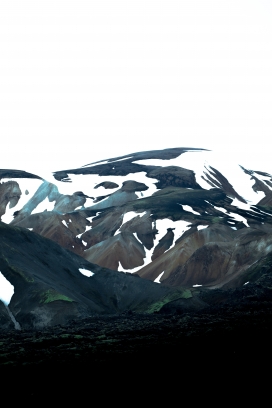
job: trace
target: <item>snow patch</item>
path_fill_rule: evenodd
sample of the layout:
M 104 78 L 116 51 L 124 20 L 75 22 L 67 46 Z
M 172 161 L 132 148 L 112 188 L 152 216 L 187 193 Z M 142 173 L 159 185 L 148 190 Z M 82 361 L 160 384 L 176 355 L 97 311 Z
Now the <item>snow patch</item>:
M 95 216 L 87 217 L 86 220 L 92 223 L 93 218 L 94 218 L 99 214 L 98 212 Z M 84 233 L 92 229 L 92 225 L 88 225 L 90 226 L 85 226 L 85 230 Z M 77 237 L 80 238 L 82 238 L 80 237 L 84 234 L 82 233 L 80 234 L 78 234 Z
M 250 210 L 250 206 L 253 205 L 248 203 L 243 203 L 239 201 L 239 200 L 235 198 L 233 199 L 234 198 L 227 196 L 233 200 L 231 204 L 232 205 L 241 209 L 246 210 Z
M 36 213 L 40 213 L 46 211 L 51 211 L 53 210 L 55 205 L 55 201 L 50 202 L 47 196 L 43 201 L 38 204 L 35 209 L 31 212 L 32 214 Z
M 65 225 L 65 227 L 69 228 L 68 227 L 68 226 L 65 220 L 62 220 L 63 225 Z
M 12 295 L 13 297 L 14 291 L 14 286 L 6 279 L 2 273 L 1 271 L 0 273 L 0 300 L 6 305 L 8 305 L 10 302 Z
M 93 218 L 95 218 L 98 214 L 98 212 L 95 216 L 87 217 L 86 220 L 89 220 L 87 221 L 92 222 Z
M 123 219 L 123 223 L 122 225 L 134 218 L 138 216 L 140 216 L 140 218 L 147 213 L 146 212 L 146 211 L 141 213 L 137 213 L 132 211 L 125 213 Z
M 241 221 L 247 226 L 245 227 L 249 227 L 249 226 L 245 217 L 241 216 L 241 215 L 230 212 L 229 215 L 237 221 L 239 222 Z
M 79 272 L 88 277 L 90 277 L 94 275 L 94 274 L 93 272 L 83 268 L 79 268 Z
M 88 197 L 87 199 L 86 197 L 86 200 L 83 206 L 83 208 L 86 208 L 92 206 L 94 201 L 93 199 Z
M 227 210 L 221 207 L 213 206 L 214 208 L 215 209 L 224 213 L 227 213 Z
M 182 205 L 180 204 L 182 208 L 186 211 L 190 212 L 197 215 L 201 215 L 199 214 L 201 213 L 194 211 L 192 207 L 188 205 Z
M 154 281 L 156 283 L 161 283 L 160 280 L 164 273 L 164 271 L 160 274 L 159 275 Z
M 126 160 L 133 158 L 133 156 L 128 156 L 130 157 L 126 157 L 119 159 L 111 161 L 109 162 L 113 163 L 121 161 Z
M 173 228 L 174 238 L 172 247 L 173 245 L 174 247 L 175 240 L 179 238 L 186 231 L 190 228 L 191 223 L 183 220 L 175 221 L 173 221 L 169 219 L 164 219 L 162 220 L 157 220 L 156 223 L 156 229 L 159 231 L 156 235 L 156 239 L 155 246 L 156 246 L 161 238 L 167 233 L 167 229 L 169 228 Z
M 123 214 L 123 220 L 121 225 L 118 230 L 114 233 L 114 236 L 119 235 L 121 233 L 121 229 L 124 224 L 128 222 L 134 218 L 136 218 L 138 216 L 142 217 L 142 216 L 146 214 L 146 211 L 141 213 L 137 213 L 133 211 L 126 212 L 128 213 Z
M 133 233 L 134 236 L 137 241 L 142 245 L 142 244 L 138 238 L 136 233 Z
M 107 176 L 100 176 L 96 174 L 91 174 L 79 175 L 69 174 L 69 178 L 72 179 L 70 183 L 59 182 L 55 179 L 54 183 L 59 189 L 62 194 L 73 194 L 74 191 L 82 191 L 85 195 L 96 198 L 101 196 L 100 186 L 97 190 L 95 187 L 96 185 L 110 180 L 118 185 L 116 188 L 110 189 L 110 194 L 112 194 L 121 188 L 122 184 L 126 181 L 133 180 L 140 183 L 144 183 L 148 188 L 148 189 L 142 192 L 144 197 L 152 195 L 158 188 L 154 185 L 159 181 L 156 179 L 147 177 L 145 172 L 139 172 L 137 173 L 130 173 L 125 176 L 117 176 L 113 175 Z M 93 205 L 93 200 L 87 197 L 84 207 L 89 207 Z M 103 193 L 105 193 L 105 189 L 101 186 Z M 99 201 L 102 202 L 103 200 Z

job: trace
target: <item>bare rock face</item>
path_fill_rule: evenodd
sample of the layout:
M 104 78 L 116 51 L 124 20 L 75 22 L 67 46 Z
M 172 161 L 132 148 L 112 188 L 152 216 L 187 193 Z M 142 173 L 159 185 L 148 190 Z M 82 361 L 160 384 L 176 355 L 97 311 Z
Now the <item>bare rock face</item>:
M 210 258 L 208 259 L 209 250 L 215 249 L 211 246 L 207 246 L 208 250 L 203 250 L 203 254 L 200 256 L 200 249 L 211 243 L 220 243 L 225 248 L 232 239 L 234 231 L 228 229 L 227 227 L 215 225 L 215 226 L 198 231 L 198 230 L 179 240 L 177 244 L 169 250 L 155 259 L 154 261 L 138 271 L 137 274 L 146 279 L 155 280 L 163 271 L 164 273 L 160 281 L 170 285 L 177 286 L 181 285 L 180 281 L 182 281 L 184 286 L 188 286 L 192 287 L 195 284 L 204 284 L 199 282 L 199 264 L 195 271 L 192 267 L 190 270 L 190 280 L 189 282 L 184 273 L 184 266 L 188 262 L 194 263 L 197 262 L 201 265 L 207 256 L 207 263 L 210 263 Z M 209 268 L 213 270 L 213 279 L 215 280 L 221 272 L 221 268 L 218 269 L 217 265 L 214 263 Z M 202 277 L 203 282 L 207 274 Z
M 12 330 L 14 329 L 14 325 L 12 321 L 8 312 L 7 308 L 1 300 L 0 302 L 0 328 L 6 330 Z
M 123 183 L 121 190 L 123 191 L 130 192 L 143 191 L 148 190 L 148 185 L 147 187 L 144 183 L 140 183 L 132 180 L 128 180 Z
M 130 191 L 120 189 L 114 193 L 104 198 L 106 198 L 106 199 L 102 201 L 99 200 L 100 202 L 89 207 L 87 208 L 94 210 L 102 210 L 111 207 L 121 206 L 127 203 L 128 202 L 133 201 L 138 198 L 138 197 L 133 190 L 128 190 Z
M 260 191 L 264 193 L 265 195 L 265 197 L 261 200 L 259 201 L 258 205 L 265 206 L 272 206 L 272 194 L 271 190 L 272 184 L 272 176 L 271 178 L 271 182 L 270 180 L 266 180 L 266 183 L 263 182 L 256 178 L 257 177 L 252 176 L 252 178 L 255 182 L 252 188 L 253 188 L 253 190 L 257 192 Z
M 159 257 L 163 254 L 170 248 L 172 244 L 174 239 L 174 236 L 173 229 L 168 227 L 166 235 L 159 241 L 158 245 L 154 249 L 152 257 L 151 256 L 152 261 Z
M 76 209 L 75 208 L 83 206 L 86 200 L 86 198 L 82 195 L 77 194 L 79 193 L 75 193 L 70 196 L 71 195 L 63 195 L 56 200 L 56 203 L 54 209 L 55 211 L 63 213 L 67 213 L 71 212 Z
M 165 272 L 161 278 L 161 282 L 168 285 L 175 286 L 191 287 L 195 285 L 201 285 L 213 288 L 225 287 L 236 287 L 237 278 L 241 275 L 245 276 L 245 272 L 262 257 L 267 255 L 272 250 L 271 227 L 269 234 L 252 228 L 242 229 L 236 232 L 230 231 L 225 226 L 216 226 L 193 233 L 181 240 L 175 246 L 148 265 L 137 272 L 139 276 L 147 279 L 154 280 L 160 273 Z
M 121 223 L 120 228 L 120 232 L 129 232 L 135 234 L 138 240 L 143 244 L 145 248 L 149 250 L 153 247 L 155 238 L 156 230 L 153 225 L 151 216 L 150 211 L 147 211 L 143 214 L 139 215 L 135 213 L 133 218 L 124 223 Z
M 114 314 L 130 311 L 149 313 L 160 309 L 163 304 L 173 300 L 184 299 L 191 295 L 181 290 L 177 291 L 142 279 L 136 279 L 133 275 L 123 273 L 100 267 L 65 249 L 56 243 L 24 228 L 14 227 L 0 222 L 0 270 L 5 277 L 14 287 L 14 294 L 9 305 L 10 310 L 22 329 L 43 329 L 49 326 L 64 325 L 71 321 L 86 318 L 92 315 Z M 133 236 L 129 237 L 120 235 L 116 237 L 117 251 L 120 241 L 124 240 L 123 244 L 129 247 L 131 242 L 134 247 L 132 252 L 128 251 L 125 260 L 130 266 L 131 260 L 135 263 L 135 257 L 141 250 L 141 246 Z M 10 321 L 4 305 L 0 301 L 0 328 L 10 328 Z M 81 274 L 82 270 L 90 272 L 90 277 Z
M 126 269 L 130 268 L 131 269 L 143 265 L 144 261 L 143 260 L 145 253 L 143 245 L 130 233 L 126 232 L 121 232 L 121 233 L 113 237 L 103 241 L 93 246 L 85 251 L 84 257 L 89 261 L 97 264 L 104 267 L 117 270 L 120 263 L 123 268 Z
M 176 269 L 168 280 L 165 281 L 169 284 L 185 286 L 204 285 L 215 284 L 215 282 L 221 282 L 225 277 L 228 271 L 229 263 L 231 259 L 231 249 L 229 244 L 225 244 L 207 243 L 196 250 L 184 264 Z
M 81 237 L 83 241 L 87 243 L 85 249 L 87 249 L 114 236 L 115 232 L 119 229 L 122 224 L 123 218 L 123 213 L 117 208 L 113 211 L 106 211 L 92 218 L 92 221 L 90 222 L 91 228 L 84 232 Z
M 216 169 L 210 166 L 210 168 L 206 168 L 206 172 L 205 170 L 204 173 L 203 179 L 209 184 L 213 187 L 217 188 L 221 188 L 225 193 L 234 198 L 236 198 L 242 202 L 246 204 L 246 200 L 237 193 L 233 187 L 229 182 L 226 177 L 222 174 Z
M 9 203 L 9 208 L 11 208 L 15 207 L 19 200 L 22 193 L 17 182 L 15 181 L 9 181 L 1 183 L 0 184 L 0 220 L 3 214 L 4 216 L 6 209 L 6 207 Z
M 157 187 L 160 189 L 171 186 L 186 188 L 201 188 L 195 179 L 195 175 L 193 171 L 175 166 L 168 166 L 154 169 L 148 172 L 149 177 L 158 179 Z
M 113 189 L 118 187 L 118 184 L 114 183 L 115 182 L 105 181 L 107 182 L 102 182 L 98 184 L 94 187 L 96 189 L 102 186 L 103 187 L 106 189 Z

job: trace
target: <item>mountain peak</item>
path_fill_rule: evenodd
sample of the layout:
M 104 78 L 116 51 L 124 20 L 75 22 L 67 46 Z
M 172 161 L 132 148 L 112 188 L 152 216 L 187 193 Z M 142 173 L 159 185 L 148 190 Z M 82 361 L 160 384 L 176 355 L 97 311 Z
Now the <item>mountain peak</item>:
M 217 288 L 235 288 L 251 279 L 247 272 L 253 264 L 269 254 L 272 249 L 272 176 L 261 169 L 251 170 L 211 151 L 199 148 L 178 147 L 169 149 L 138 152 L 88 164 L 79 168 L 54 172 L 54 180 L 47 181 L 38 176 L 18 170 L 0 170 L 0 214 L 3 221 L 12 227 L 27 231 L 25 237 L 41 237 L 49 239 L 72 253 L 84 262 L 102 268 L 139 276 L 165 288 L 190 290 L 199 286 L 211 290 Z M 64 296 L 74 299 L 69 290 Z M 14 299 L 18 299 L 18 291 L 15 287 Z

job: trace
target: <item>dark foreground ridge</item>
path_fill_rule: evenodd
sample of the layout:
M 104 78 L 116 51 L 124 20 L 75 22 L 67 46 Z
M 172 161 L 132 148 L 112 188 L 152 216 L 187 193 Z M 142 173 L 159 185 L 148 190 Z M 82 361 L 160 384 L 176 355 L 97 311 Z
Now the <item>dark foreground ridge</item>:
M 268 276 L 265 286 L 248 284 L 245 292 L 241 288 L 235 293 L 230 291 L 223 302 L 223 291 L 216 290 L 212 293 L 214 305 L 195 312 L 185 312 L 176 308 L 173 314 L 169 303 L 164 313 L 143 314 L 128 312 L 116 315 L 99 315 L 72 321 L 66 325 L 50 326 L 41 330 L 0 330 L 0 369 L 3 377 L 2 386 L 11 381 L 31 401 L 38 397 L 51 401 L 56 396 L 67 399 L 73 396 L 81 399 L 96 395 L 101 397 L 101 386 L 105 393 L 111 386 L 111 393 L 119 387 L 123 390 L 131 389 L 138 399 L 142 394 L 142 387 L 152 384 L 152 390 L 162 382 L 167 389 L 173 387 L 177 390 L 182 386 L 198 387 L 209 386 L 211 381 L 221 383 L 231 372 L 232 389 L 248 376 L 255 381 L 266 372 L 265 367 L 269 367 L 272 362 L 272 286 Z M 207 301 L 208 293 L 202 293 L 202 300 Z M 27 387 L 22 380 L 27 379 Z
M 214 362 L 218 360 L 222 364 L 237 364 L 248 361 L 257 362 L 264 358 L 267 362 L 271 360 L 272 354 L 271 348 L 272 340 L 272 306 L 267 302 L 266 307 L 260 306 L 246 312 L 240 309 L 231 308 L 222 312 L 210 310 L 195 313 L 175 314 L 139 314 L 129 313 L 118 315 L 91 317 L 78 321 L 72 321 L 68 326 L 57 326 L 39 331 L 24 330 L 20 331 L 1 331 L 0 336 L 1 351 L 0 360 L 2 368 L 30 369 L 34 371 L 48 369 L 65 369 L 89 367 L 97 367 L 114 368 L 117 364 L 132 365 L 155 366 L 164 363 L 171 363 L 179 364 L 189 358 L 191 362 L 198 363 L 206 361 Z
M 241 380 L 249 384 L 247 378 L 254 383 L 267 372 L 265 368 L 270 366 L 272 359 L 272 308 L 270 303 L 265 307 L 255 307 L 253 311 L 247 311 L 227 309 L 222 313 L 210 311 L 186 314 L 153 314 L 149 315 L 129 314 L 93 317 L 73 322 L 66 327 L 58 326 L 40 331 L 20 331 L 4 332 L 0 333 L 2 386 L 12 382 L 23 397 L 30 401 L 37 401 L 37 397 L 50 402 L 57 396 L 63 401 L 73 397 L 83 402 L 87 398 L 112 398 L 120 393 L 129 392 L 140 402 L 146 393 L 157 398 L 161 395 L 160 386 L 164 389 L 163 393 L 170 389 L 178 391 L 182 389 L 191 395 L 192 389 L 215 387 L 232 382 L 228 396 L 233 395 L 235 389 L 241 390 Z M 203 395 L 197 393 L 195 397 Z

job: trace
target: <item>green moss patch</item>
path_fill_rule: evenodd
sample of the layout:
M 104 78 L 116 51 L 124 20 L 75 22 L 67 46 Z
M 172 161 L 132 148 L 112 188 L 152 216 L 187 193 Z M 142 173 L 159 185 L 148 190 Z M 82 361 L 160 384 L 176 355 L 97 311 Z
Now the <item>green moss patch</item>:
M 192 297 L 192 294 L 190 290 L 188 289 L 186 289 L 181 292 L 180 291 L 173 293 L 170 294 L 160 299 L 159 301 L 155 302 L 149 306 L 149 308 L 145 311 L 148 313 L 152 313 L 157 312 L 166 304 L 175 300 L 182 299 L 188 299 Z
M 44 303 L 45 304 L 60 300 L 69 302 L 73 302 L 74 301 L 70 298 L 64 295 L 57 292 L 53 289 L 50 289 L 42 293 L 40 303 Z

